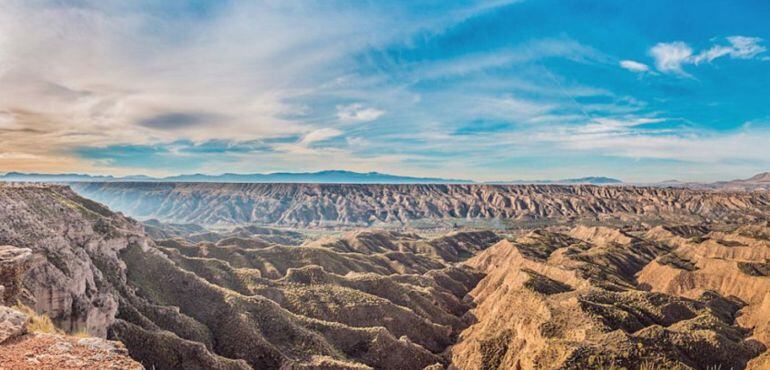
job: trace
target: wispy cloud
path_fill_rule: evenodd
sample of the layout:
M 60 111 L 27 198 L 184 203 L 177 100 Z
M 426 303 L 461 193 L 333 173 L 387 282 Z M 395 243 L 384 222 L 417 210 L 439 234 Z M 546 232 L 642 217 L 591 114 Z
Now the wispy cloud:
M 304 136 L 298 143 L 302 145 L 307 145 L 342 135 L 342 131 L 336 129 L 328 128 L 323 128 L 312 131 Z
M 716 59 L 727 56 L 734 59 L 751 59 L 764 52 L 766 48 L 760 44 L 763 40 L 757 37 L 735 36 L 731 36 L 726 38 L 728 45 L 715 45 L 696 54 L 692 48 L 684 42 L 680 41 L 665 43 L 658 43 L 650 49 L 650 55 L 654 58 L 656 67 L 660 72 L 678 74 L 684 76 L 690 76 L 682 67 L 688 64 L 692 64 L 697 65 L 706 62 L 710 63 Z M 624 68 L 630 69 L 626 65 Z
M 623 60 L 618 63 L 621 67 L 630 71 L 640 73 L 649 72 L 650 70 L 649 66 L 643 63 L 631 60 Z
M 770 116 L 766 103 L 770 81 L 766 63 L 724 63 L 733 60 L 767 59 L 763 39 L 740 35 L 711 39 L 711 29 L 699 17 L 686 33 L 674 25 L 634 29 L 637 19 L 621 12 L 614 33 L 587 32 L 583 26 L 601 21 L 607 13 L 554 6 L 555 1 L 526 2 L 512 1 L 423 2 L 275 1 L 122 2 L 86 0 L 76 2 L 0 0 L 0 154 L 0 170 L 172 174 L 183 169 L 199 172 L 313 170 L 331 167 L 453 177 L 460 170 L 480 179 L 500 179 L 499 172 L 562 170 L 548 177 L 566 177 L 573 168 L 629 172 L 640 161 L 666 159 L 730 172 L 737 160 L 760 168 L 766 145 L 758 142 L 768 134 L 762 127 L 738 128 L 744 121 Z M 668 4 L 653 1 L 635 8 L 651 17 Z M 659 40 L 662 31 L 668 40 L 686 40 L 651 45 L 648 40 Z M 746 20 L 755 14 L 744 8 L 739 14 Z M 716 67 L 699 74 L 710 62 Z
M 725 56 L 729 56 L 736 59 L 750 59 L 767 50 L 764 46 L 760 45 L 763 39 L 756 37 L 732 36 L 726 38 L 730 45 L 714 45 L 709 49 L 701 52 L 693 58 L 693 63 L 698 64 L 704 62 L 711 62 L 715 59 Z
M 339 105 L 336 107 L 337 111 L 337 116 L 340 121 L 345 123 L 352 122 L 366 122 L 376 120 L 385 113 L 385 111 L 371 107 L 366 107 L 362 104 L 358 103 L 346 105 Z

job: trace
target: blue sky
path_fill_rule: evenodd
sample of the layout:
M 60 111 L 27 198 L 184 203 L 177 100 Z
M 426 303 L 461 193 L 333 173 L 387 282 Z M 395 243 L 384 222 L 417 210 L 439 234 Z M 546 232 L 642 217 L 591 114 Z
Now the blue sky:
M 0 127 L 0 171 L 83 172 L 106 174 L 151 174 L 295 171 L 335 169 L 485 180 L 538 179 L 601 175 L 636 181 L 732 179 L 770 170 L 770 55 L 768 48 L 770 5 L 762 1 L 643 1 L 359 1 L 29 1 L 1 0 L 0 5 Z

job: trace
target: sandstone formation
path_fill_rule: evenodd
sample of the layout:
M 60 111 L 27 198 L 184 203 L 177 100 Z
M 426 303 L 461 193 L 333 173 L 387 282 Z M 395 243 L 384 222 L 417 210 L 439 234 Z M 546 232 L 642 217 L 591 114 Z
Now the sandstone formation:
M 156 218 L 166 222 L 191 223 L 207 226 L 236 225 L 254 223 L 303 227 L 336 226 L 418 225 L 422 223 L 450 225 L 476 220 L 486 221 L 486 226 L 503 227 L 512 222 L 539 220 L 553 223 L 578 219 L 625 222 L 652 220 L 682 223 L 742 219 L 751 220 L 764 219 L 770 204 L 770 193 L 723 193 L 684 189 L 619 186 L 608 187 L 581 185 L 568 186 L 550 185 L 397 185 L 271 184 L 155 183 L 78 183 L 72 185 L 79 193 L 139 219 Z

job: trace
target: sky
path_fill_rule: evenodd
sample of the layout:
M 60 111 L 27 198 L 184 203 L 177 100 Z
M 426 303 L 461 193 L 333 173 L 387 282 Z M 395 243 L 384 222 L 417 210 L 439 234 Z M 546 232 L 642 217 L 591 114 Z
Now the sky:
M 590 1 L 584 0 L 410 1 L 318 0 L 314 1 L 140 0 L 0 0 L 0 172 L 21 172 L 166 175 L 200 173 L 343 170 L 493 181 L 609 176 L 639 183 L 669 180 L 704 181 L 744 178 L 770 169 L 770 9 L 766 1 Z

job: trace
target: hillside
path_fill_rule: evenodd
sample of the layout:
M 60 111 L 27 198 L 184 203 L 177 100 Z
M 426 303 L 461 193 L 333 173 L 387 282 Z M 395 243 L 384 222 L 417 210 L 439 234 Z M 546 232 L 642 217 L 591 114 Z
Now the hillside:
M 762 212 L 770 207 L 770 194 L 719 193 L 698 190 L 620 186 L 606 187 L 582 185 L 432 185 L 428 184 L 394 185 L 268 184 L 150 183 L 82 183 L 71 185 L 79 193 L 138 219 L 155 218 L 166 222 L 211 225 L 236 225 L 248 223 L 304 227 L 366 226 L 387 224 L 400 226 L 420 223 L 450 226 L 481 220 L 488 226 L 538 220 L 553 222 L 581 219 L 602 221 L 613 219 L 623 222 L 634 220 L 689 222 L 716 221 L 737 218 L 752 220 L 763 217 Z
M 708 183 L 696 182 L 681 182 L 674 180 L 667 181 L 655 184 L 652 186 L 660 186 L 684 188 L 719 191 L 740 192 L 747 192 L 756 191 L 763 192 L 770 191 L 770 172 L 764 172 L 745 179 L 738 179 L 726 181 L 720 181 Z
M 723 190 L 738 191 L 770 191 L 770 172 L 766 172 L 758 174 L 747 179 L 734 180 L 725 182 L 718 182 L 711 185 L 712 187 Z

